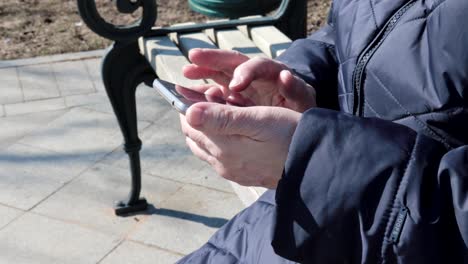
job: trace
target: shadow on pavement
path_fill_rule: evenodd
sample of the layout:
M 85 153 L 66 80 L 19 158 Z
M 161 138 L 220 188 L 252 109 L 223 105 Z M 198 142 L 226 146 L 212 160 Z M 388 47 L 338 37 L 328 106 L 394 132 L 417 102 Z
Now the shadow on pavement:
M 229 221 L 228 219 L 215 217 L 209 217 L 201 215 L 170 209 L 162 208 L 157 208 L 150 204 L 149 203 L 148 208 L 145 212 L 140 212 L 133 214 L 129 214 L 124 217 L 128 217 L 138 215 L 158 215 L 176 218 L 186 220 L 203 224 L 209 227 L 216 228 L 220 228 Z

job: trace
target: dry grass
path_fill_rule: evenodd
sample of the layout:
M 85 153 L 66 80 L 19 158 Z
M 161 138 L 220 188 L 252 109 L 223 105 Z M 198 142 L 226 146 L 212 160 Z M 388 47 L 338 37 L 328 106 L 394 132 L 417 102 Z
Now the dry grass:
M 76 0 L 0 0 L 0 60 L 22 58 L 61 53 L 100 49 L 109 45 L 110 41 L 102 38 L 93 33 L 82 23 L 77 11 Z M 160 26 L 166 26 L 176 23 L 207 20 L 207 18 L 190 10 L 186 0 L 158 0 L 158 18 L 156 24 Z M 308 32 L 315 30 L 324 22 L 329 6 L 329 0 L 308 0 Z M 103 17 L 113 22 L 126 23 L 134 20 L 139 16 L 138 12 L 131 15 L 122 15 L 117 12 L 111 0 L 96 0 L 97 6 Z

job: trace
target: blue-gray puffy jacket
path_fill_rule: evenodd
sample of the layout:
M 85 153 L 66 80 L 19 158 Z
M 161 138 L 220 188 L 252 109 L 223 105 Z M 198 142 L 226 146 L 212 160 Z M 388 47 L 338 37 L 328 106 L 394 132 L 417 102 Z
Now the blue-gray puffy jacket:
M 320 108 L 311 109 L 304 114 L 295 132 L 282 178 L 276 191 L 269 192 L 253 205 L 242 212 L 216 233 L 204 247 L 183 259 L 179 263 L 291 263 L 285 259 L 302 263 L 468 263 L 468 0 L 334 0 L 327 25 L 306 39 L 296 41 L 279 59 L 294 69 L 295 73 L 316 88 Z

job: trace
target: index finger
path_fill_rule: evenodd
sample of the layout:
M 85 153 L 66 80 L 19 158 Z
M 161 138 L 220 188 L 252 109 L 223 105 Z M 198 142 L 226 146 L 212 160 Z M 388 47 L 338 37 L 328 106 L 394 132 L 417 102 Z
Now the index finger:
M 237 66 L 250 59 L 249 57 L 237 51 L 224 50 L 216 49 L 202 49 L 198 48 L 196 49 L 192 49 L 189 53 L 189 58 L 191 62 L 197 65 L 216 70 L 225 72 L 231 74 Z
M 279 62 L 270 59 L 260 58 L 253 58 L 239 65 L 235 70 L 230 84 L 229 83 L 229 88 L 233 91 L 238 92 L 242 91 L 248 87 L 253 81 L 258 80 L 270 80 L 268 81 L 276 82 L 281 71 L 287 70 L 287 66 Z

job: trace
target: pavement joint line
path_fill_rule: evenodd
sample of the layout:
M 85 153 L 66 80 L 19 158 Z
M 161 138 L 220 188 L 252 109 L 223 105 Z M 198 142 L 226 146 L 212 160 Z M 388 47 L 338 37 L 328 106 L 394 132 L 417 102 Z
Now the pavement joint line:
M 90 106 L 90 105 L 94 105 L 92 104 L 88 104 L 86 105 L 74 106 L 77 108 L 85 108 L 85 109 L 94 111 L 100 113 L 106 114 L 110 114 L 114 116 L 116 118 L 115 114 L 114 112 L 110 113 L 103 110 L 95 109 Z M 137 121 L 141 121 L 149 123 L 149 125 L 141 130 L 138 131 L 139 134 L 149 127 L 155 124 L 155 120 L 156 121 L 162 118 L 162 117 L 157 118 L 159 119 L 154 120 L 138 119 L 137 117 Z M 111 106 L 112 110 L 113 112 L 113 108 Z
M 45 150 L 49 151 L 54 152 L 57 154 L 64 154 L 62 153 L 58 153 L 54 151 L 38 147 L 29 145 L 21 142 L 21 140 L 35 132 L 36 132 L 35 130 L 31 130 L 31 131 L 26 133 L 22 136 L 18 138 L 16 138 L 16 141 L 12 144 L 19 144 L 28 147 L 34 148 L 40 150 Z M 63 114 L 56 117 L 49 121 L 46 125 L 52 122 L 61 117 L 64 113 Z M 46 112 L 57 111 L 62 111 L 60 110 L 53 110 L 49 111 L 44 111 L 40 113 Z M 17 116 L 22 116 L 20 115 L 14 115 Z M 28 114 L 24 114 L 22 115 L 26 115 Z M 28 113 L 31 114 L 33 113 Z
M 10 221 L 6 224 L 4 226 L 0 227 L 0 232 L 2 231 L 14 222 L 23 216 L 28 212 L 21 210 L 21 213 L 20 213 Z
M 43 199 L 37 203 L 31 208 L 30 207 L 29 211 L 32 210 L 44 201 L 46 200 L 59 191 L 69 184 L 75 181 L 76 180 L 85 173 L 91 169 L 99 164 L 103 164 L 102 162 L 104 159 L 110 152 L 108 152 L 99 159 L 95 160 L 96 161 L 91 162 L 91 164 L 85 168 L 75 176 L 68 180 L 68 181 L 64 182 L 64 184 L 58 188 L 53 192 Z M 64 153 L 44 148 L 33 146 L 23 143 L 18 143 L 25 146 L 48 151 L 53 152 L 57 154 L 64 154 Z
M 35 57 L 31 58 L 26 58 L 0 61 L 0 69 L 5 68 L 10 68 L 24 66 L 37 65 L 54 63 L 59 62 L 73 61 L 82 60 L 101 58 L 105 55 L 107 49 L 102 49 L 100 50 L 96 50 L 80 52 L 69 53 L 52 55 Z
M 176 251 L 175 251 L 165 248 L 152 244 L 144 243 L 144 242 L 131 239 L 126 239 L 126 241 L 138 244 L 144 246 L 156 249 L 167 252 L 168 253 L 174 254 L 179 256 L 184 257 L 186 254 Z
M 37 212 L 33 211 L 29 211 L 31 212 L 24 212 L 30 214 L 46 218 L 52 220 L 71 225 L 77 226 L 103 235 L 110 236 L 118 237 L 119 240 L 125 238 L 122 236 L 120 236 L 110 232 L 105 232 L 101 230 L 98 228 L 93 227 L 87 224 L 76 221 L 51 216 Z
M 83 59 L 82 62 L 83 63 L 88 76 L 88 78 L 91 82 L 95 92 L 96 92 L 97 94 L 98 90 L 91 75 L 91 74 L 90 70 L 88 66 L 84 61 Z
M 104 159 L 102 158 L 93 162 L 88 166 L 67 181 L 65 182 L 59 187 L 51 193 L 42 199 L 30 208 L 27 210 L 30 212 L 35 208 L 55 194 L 76 180 L 85 173 L 94 167 L 100 162 Z M 32 147 L 38 149 L 50 151 L 59 154 L 65 154 L 63 153 L 43 148 L 39 148 L 37 147 L 22 143 L 18 143 L 25 146 Z
M 18 208 L 14 206 L 10 205 L 0 202 L 0 205 L 4 207 L 6 207 L 12 209 L 18 210 L 21 211 L 26 212 L 26 211 L 20 208 Z
M 143 172 L 146 174 L 154 178 L 158 178 L 160 179 L 172 181 L 176 183 L 179 183 L 193 185 L 193 186 L 205 188 L 214 191 L 221 192 L 227 194 L 231 194 L 235 195 L 235 193 L 234 192 L 230 192 L 223 190 L 207 186 L 194 183 L 185 182 L 169 178 L 168 178 L 158 175 L 148 172 Z M 122 167 L 121 169 L 123 169 Z M 220 175 L 219 177 L 221 177 Z
M 52 97 L 42 98 L 26 100 L 22 102 L 13 103 L 5 104 L 6 105 L 24 104 L 26 103 L 33 102 L 43 101 L 53 99 L 65 98 L 62 96 L 54 96 Z
M 19 85 L 19 87 L 21 91 L 21 95 L 22 97 L 21 102 L 25 102 L 24 88 L 22 83 L 20 79 L 19 71 L 18 67 L 15 67 L 15 72 L 17 81 Z
M 170 179 L 160 177 L 156 177 L 158 178 L 166 181 L 170 181 L 175 183 L 179 183 L 181 185 L 179 188 L 169 195 L 164 199 L 158 200 L 158 204 L 162 204 L 171 198 L 184 187 L 187 185 L 194 185 L 194 184 L 183 182 L 178 181 Z M 127 171 L 126 169 L 116 166 L 108 165 L 110 164 L 100 163 L 99 165 L 104 167 L 108 167 L 113 168 L 118 170 Z M 148 175 L 150 175 L 142 170 L 142 177 L 143 175 L 143 174 Z M 200 187 L 204 187 L 206 186 L 202 186 Z
M 116 245 L 105 254 L 104 255 L 103 257 L 96 262 L 96 264 L 99 264 L 104 260 L 121 245 L 122 245 L 125 240 L 126 239 L 121 239 Z
M 55 64 L 57 63 L 50 63 L 50 67 L 51 71 L 54 81 L 54 83 L 58 92 L 59 96 L 59 97 L 63 97 L 64 99 L 64 97 L 60 88 L 59 85 L 56 72 L 54 65 Z

